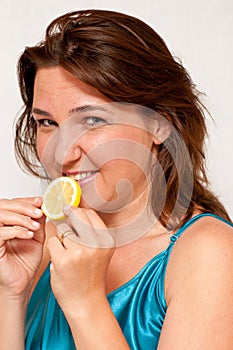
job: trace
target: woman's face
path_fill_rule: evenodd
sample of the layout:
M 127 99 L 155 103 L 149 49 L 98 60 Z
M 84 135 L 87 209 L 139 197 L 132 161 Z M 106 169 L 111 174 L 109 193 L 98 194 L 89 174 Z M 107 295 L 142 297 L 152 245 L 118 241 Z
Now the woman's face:
M 87 207 L 92 207 L 98 211 L 112 212 L 117 211 L 135 202 L 141 195 L 147 191 L 152 162 L 155 162 L 156 148 L 153 135 L 146 130 L 145 124 L 137 111 L 136 107 L 132 105 L 114 103 L 96 90 L 77 79 L 62 68 L 58 66 L 56 67 L 38 69 L 35 80 L 32 114 L 37 124 L 37 149 L 38 155 L 44 167 L 51 178 L 62 176 L 71 176 L 80 182 L 83 194 L 80 206 Z

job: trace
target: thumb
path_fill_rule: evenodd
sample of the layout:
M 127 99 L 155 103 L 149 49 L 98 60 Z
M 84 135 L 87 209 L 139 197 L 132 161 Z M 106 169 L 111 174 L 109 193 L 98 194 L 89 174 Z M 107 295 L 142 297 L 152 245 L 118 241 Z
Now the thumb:
M 42 217 L 36 220 L 37 221 L 40 223 L 40 228 L 34 232 L 34 239 L 40 243 L 42 243 L 43 244 L 45 240 L 45 235 L 46 221 L 46 217 L 44 214 Z

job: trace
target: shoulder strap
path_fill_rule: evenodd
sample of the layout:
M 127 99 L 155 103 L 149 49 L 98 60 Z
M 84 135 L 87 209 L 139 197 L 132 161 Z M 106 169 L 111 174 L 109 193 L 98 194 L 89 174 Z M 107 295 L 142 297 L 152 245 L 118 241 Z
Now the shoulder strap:
M 228 224 L 233 227 L 233 223 L 232 223 L 221 217 L 217 215 L 210 213 L 201 213 L 203 214 L 199 214 L 193 217 L 189 220 L 181 227 L 178 230 L 175 234 L 170 237 L 170 241 L 173 245 L 177 240 L 188 227 L 190 227 L 190 226 L 201 218 L 207 216 L 215 217 L 216 218 Z

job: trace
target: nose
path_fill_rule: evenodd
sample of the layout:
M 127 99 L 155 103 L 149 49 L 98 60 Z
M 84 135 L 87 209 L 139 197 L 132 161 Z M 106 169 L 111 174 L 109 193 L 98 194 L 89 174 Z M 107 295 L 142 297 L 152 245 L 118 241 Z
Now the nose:
M 56 130 L 56 135 L 53 142 L 54 142 L 54 160 L 57 164 L 58 165 L 62 167 L 66 164 L 70 162 L 77 161 L 81 156 L 81 150 L 79 142 L 80 136 L 75 131 L 75 130 L 67 125 L 60 128 Z

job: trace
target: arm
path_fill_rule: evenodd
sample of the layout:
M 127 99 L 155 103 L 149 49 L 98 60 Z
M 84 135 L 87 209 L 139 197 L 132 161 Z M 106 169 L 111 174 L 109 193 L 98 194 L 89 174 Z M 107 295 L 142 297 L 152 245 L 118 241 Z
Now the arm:
M 41 260 L 44 237 L 44 218 L 42 213 L 39 209 L 42 201 L 40 198 L 28 198 L 26 199 L 0 200 L 0 325 L 0 350 L 24 350 L 24 329 L 26 309 L 32 283 Z
M 52 288 L 58 302 L 63 310 L 72 332 L 76 347 L 84 350 L 95 349 L 108 350 L 112 349 L 129 350 L 129 347 L 117 322 L 106 297 L 106 291 L 105 284 L 106 272 L 114 250 L 114 243 L 105 225 L 94 211 L 86 209 L 76 208 L 71 211 L 67 221 L 71 228 L 75 228 L 79 236 L 73 234 L 64 238 L 64 246 L 57 237 L 53 237 L 48 241 L 48 246 L 51 256 L 51 282 Z M 67 226 L 61 226 L 61 230 L 58 229 L 58 236 L 67 230 Z
M 231 350 L 233 342 L 233 275 L 232 271 L 233 255 L 233 231 L 231 227 L 213 218 L 206 218 L 199 221 L 182 236 L 181 236 L 173 250 L 167 272 L 166 283 L 166 298 L 168 307 L 166 316 L 162 331 L 158 349 L 161 350 L 171 350 L 169 349 L 184 350 L 188 349 L 197 350 Z
M 74 307 L 72 312 L 66 312 L 66 317 L 70 325 L 77 349 L 83 349 L 87 350 L 91 349 L 100 350 L 109 350 L 113 349 L 126 350 L 130 349 L 126 341 L 118 323 L 109 305 L 108 300 L 104 297 L 98 299 L 96 298 L 91 301 L 87 299 L 86 305 L 83 305 L 83 308 L 78 307 L 76 310 Z
M 0 325 L 1 323 L 0 332 L 0 348 L 3 350 L 9 350 L 7 349 L 16 350 L 24 350 L 24 330 L 25 318 L 27 303 L 23 300 L 11 300 L 3 297 L 3 293 L 1 291 L 0 306 Z

